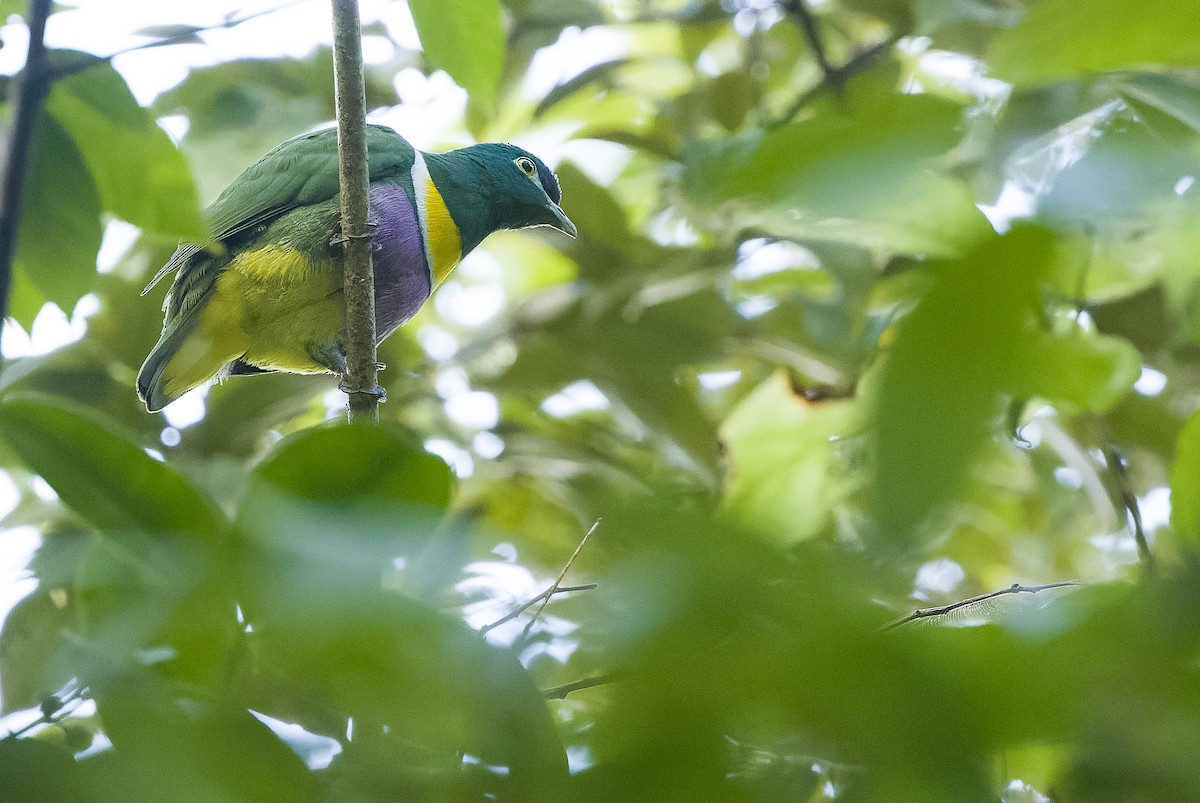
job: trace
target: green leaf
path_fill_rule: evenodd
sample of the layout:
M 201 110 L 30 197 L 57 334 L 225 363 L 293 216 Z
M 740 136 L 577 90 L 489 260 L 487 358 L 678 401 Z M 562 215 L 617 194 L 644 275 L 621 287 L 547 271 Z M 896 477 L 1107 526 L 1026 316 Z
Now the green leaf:
M 76 145 L 57 121 L 49 115 L 43 115 L 39 122 L 32 152 L 24 195 L 14 265 L 23 278 L 17 277 L 18 290 L 25 280 L 43 296 L 69 314 L 77 301 L 93 287 L 96 279 L 96 258 L 103 234 L 101 223 L 101 201 L 92 177 Z M 14 303 L 14 311 L 27 329 L 41 305 L 40 299 L 33 303 Z
M 960 260 L 937 266 L 934 286 L 911 313 L 896 326 L 895 339 L 879 371 L 874 391 L 871 433 L 874 464 L 870 484 L 874 511 L 885 537 L 899 544 L 910 544 L 917 538 L 918 528 L 935 509 L 952 498 L 964 484 L 970 466 L 991 433 L 991 424 L 999 411 L 1000 396 L 1012 388 L 1028 358 L 1026 328 L 1036 309 L 1035 281 L 1050 261 L 1052 240 L 1044 232 L 1020 227 L 1005 236 L 993 239 Z
M 692 145 L 685 157 L 684 190 L 700 205 L 711 208 L 714 228 L 727 230 L 731 223 L 743 229 L 766 231 L 793 238 L 846 242 L 883 252 L 956 255 L 989 230 L 964 184 L 935 169 L 934 160 L 959 140 L 959 107 L 929 96 L 900 95 L 883 104 L 871 102 L 852 117 L 830 113 L 768 131 L 752 131 L 742 136 Z
M 337 573 L 328 573 L 272 595 L 268 605 L 247 613 L 254 632 L 249 640 L 264 669 L 286 680 L 285 704 L 324 707 L 355 719 L 355 740 L 366 744 L 382 738 L 393 744 L 394 774 L 408 785 L 427 781 L 440 770 L 453 789 L 454 779 L 468 769 L 460 761 L 463 753 L 478 757 L 484 764 L 505 767 L 504 777 L 491 776 L 503 799 L 540 799 L 565 778 L 565 757 L 544 699 L 513 653 L 491 646 L 459 620 L 379 587 L 343 583 Z M 274 562 L 263 567 L 265 581 L 273 585 L 282 580 Z M 419 799 L 462 799 L 459 795 L 413 795 Z M 370 730 L 372 722 L 388 728 L 388 735 Z
M 188 163 L 148 111 L 138 105 L 123 78 L 106 60 L 96 59 L 89 67 L 56 82 L 45 107 L 75 142 L 95 182 L 105 209 L 133 224 L 165 238 L 201 241 L 208 236 Z
M 0 711 L 6 714 L 16 710 L 34 706 L 71 680 L 73 672 L 61 672 L 62 666 L 52 666 L 52 660 L 61 648 L 61 632 L 75 624 L 77 611 L 67 607 L 59 607 L 48 594 L 39 589 L 15 605 L 5 619 L 0 636 L 0 678 L 3 700 Z
M 1170 478 L 1171 500 L 1170 524 L 1180 538 L 1185 540 L 1194 548 L 1200 546 L 1200 413 L 1194 413 L 1181 431 L 1177 442 L 1176 455 Z
M 6 798 L 16 801 L 47 801 L 85 800 L 90 797 L 88 788 L 71 753 L 35 738 L 9 738 L 0 739 L 0 785 Z
M 1146 104 L 1172 117 L 1200 133 L 1200 82 L 1187 76 L 1164 73 L 1134 73 L 1119 77 L 1116 85 L 1128 99 Z
M 844 470 L 837 441 L 859 428 L 857 406 L 846 402 L 809 402 L 795 394 L 785 372 L 778 371 L 758 387 L 737 406 L 721 427 L 722 441 L 728 449 L 729 479 L 725 492 L 725 506 L 745 527 L 763 531 L 785 545 L 814 536 L 828 524 L 833 508 L 853 487 Z
M 990 62 L 996 76 L 1021 86 L 1074 77 L 1083 72 L 1123 69 L 1145 64 L 1192 66 L 1200 62 L 1200 39 L 1194 35 L 1200 28 L 1200 5 L 1190 0 L 1146 0 L 1140 3 L 1130 3 L 1125 0 L 1040 0 L 1030 5 L 1025 15 L 1017 25 L 998 34 L 993 43 Z
M 1026 395 L 1041 397 L 1061 406 L 1089 412 L 1101 412 L 1112 408 L 1130 391 L 1141 373 L 1142 363 L 1140 355 L 1132 345 L 1121 338 L 1077 333 L 1058 336 L 1045 333 L 1032 333 L 1027 353 L 1032 357 L 1028 372 L 1023 374 L 1028 384 L 1025 388 Z
M 214 539 L 224 528 L 223 518 L 212 505 L 175 467 L 154 459 L 107 420 L 94 411 L 48 398 L 8 398 L 0 402 L 0 438 L 55 490 L 65 504 L 97 528 L 117 530 L 138 529 L 153 533 L 188 533 Z
M 340 422 L 306 431 L 284 441 L 255 471 L 256 483 L 312 501 L 339 503 L 377 503 L 396 502 L 441 510 L 448 504 L 453 486 L 452 474 L 444 461 L 422 449 L 409 431 L 395 425 L 383 424 L 377 427 L 361 427 Z
M 315 799 L 314 777 L 300 758 L 248 710 L 148 694 L 144 685 L 136 693 L 101 697 L 98 707 L 107 734 L 112 741 L 115 755 L 110 765 L 95 769 L 93 784 L 104 791 L 108 800 L 239 801 L 303 801 Z
M 469 93 L 474 101 L 489 109 L 494 105 L 505 56 L 505 38 L 499 0 L 410 0 L 409 5 L 427 60 L 435 68 L 444 70 Z
M 522 800 L 545 783 L 558 783 L 566 769 L 562 750 L 540 693 L 512 654 L 493 648 L 460 621 L 406 597 L 398 589 L 398 565 L 417 562 L 436 530 L 451 489 L 450 471 L 442 461 L 424 452 L 406 431 L 393 425 L 367 426 L 339 423 L 304 432 L 285 441 L 257 470 L 239 514 L 238 528 L 245 545 L 244 586 L 240 601 L 252 628 L 253 651 L 270 673 L 284 680 L 274 699 L 287 709 L 305 712 L 320 724 L 320 712 L 333 711 L 356 719 L 356 740 L 370 744 L 370 722 L 388 726 L 396 750 L 410 751 L 393 771 L 413 784 L 443 769 L 456 779 L 463 771 L 461 756 L 464 752 L 510 769 L 507 779 L 493 780 Z

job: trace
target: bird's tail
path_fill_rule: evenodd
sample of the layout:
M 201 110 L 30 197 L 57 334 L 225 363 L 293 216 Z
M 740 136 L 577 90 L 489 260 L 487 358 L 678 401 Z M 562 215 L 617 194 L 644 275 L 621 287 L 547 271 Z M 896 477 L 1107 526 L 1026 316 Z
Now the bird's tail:
M 178 381 L 174 381 L 174 372 L 167 373 L 168 366 L 179 353 L 186 340 L 192 326 L 168 325 L 142 365 L 137 377 L 137 390 L 139 397 L 146 405 L 149 412 L 156 412 L 192 388 L 202 384 L 204 380 L 188 386 L 182 386 Z
M 149 411 L 156 412 L 179 397 L 225 371 L 231 362 L 241 356 L 241 350 L 222 331 L 229 328 L 208 309 L 214 285 L 210 285 L 196 297 L 187 299 L 188 303 L 177 305 L 168 297 L 168 313 L 162 334 L 142 365 L 137 378 L 137 392 Z

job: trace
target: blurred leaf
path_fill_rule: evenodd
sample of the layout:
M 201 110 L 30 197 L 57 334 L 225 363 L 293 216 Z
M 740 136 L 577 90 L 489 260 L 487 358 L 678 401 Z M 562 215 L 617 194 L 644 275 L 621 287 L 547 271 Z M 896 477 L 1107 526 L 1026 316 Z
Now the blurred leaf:
M 140 28 L 133 32 L 136 35 L 162 40 L 170 40 L 169 44 L 184 43 L 200 43 L 204 41 L 197 35 L 204 31 L 202 27 L 184 24 L 164 24 L 162 25 L 151 25 Z
M 27 596 L 15 605 L 4 620 L 3 629 L 0 633 L 0 681 L 4 699 L 0 711 L 6 714 L 13 711 L 34 706 L 72 679 L 69 672 L 65 676 L 51 667 L 51 660 L 61 648 L 60 631 L 74 624 L 78 612 L 64 605 L 60 607 L 51 595 L 38 590 Z M 67 593 L 60 590 L 59 595 L 65 599 Z
M 143 229 L 168 238 L 198 241 L 206 239 L 208 231 L 201 217 L 196 190 L 187 161 L 155 121 L 150 112 L 138 105 L 124 80 L 107 61 L 97 58 L 91 66 L 56 82 L 47 102 L 47 110 L 73 139 L 93 177 L 105 209 Z
M 256 481 L 308 500 L 331 502 L 399 502 L 442 509 L 448 504 L 452 488 L 452 476 L 448 467 L 441 459 L 422 450 L 410 432 L 397 426 L 355 427 L 341 422 L 305 431 L 283 442 L 255 471 Z
M 41 475 L 69 507 L 97 528 L 121 530 L 132 528 L 161 533 L 188 533 L 213 540 L 225 528 L 219 512 L 172 466 L 154 459 L 94 411 L 47 398 L 9 397 L 0 402 L 0 438 L 19 454 L 31 470 Z
M 818 534 L 828 523 L 834 506 L 844 498 L 853 485 L 842 469 L 837 441 L 858 429 L 858 411 L 852 402 L 810 402 L 796 395 L 785 372 L 776 372 L 738 405 L 721 426 L 722 441 L 728 451 L 730 477 L 725 492 L 726 507 L 746 528 L 758 530 L 786 545 Z
M 1171 496 L 1170 521 L 1172 527 L 1194 550 L 1200 543 L 1200 413 L 1195 413 L 1188 420 L 1178 437 L 1175 460 L 1170 477 Z
M 1076 334 L 1059 336 L 1037 333 L 1028 347 L 1029 363 L 1023 375 L 1029 383 L 1025 391 L 1028 395 L 1041 397 L 1059 405 L 1092 412 L 1101 412 L 1111 408 L 1132 389 L 1142 370 L 1142 360 L 1136 349 L 1126 341 L 1113 337 Z
M 115 753 L 104 766 L 82 765 L 92 772 L 92 782 L 104 793 L 104 800 L 207 802 L 216 801 L 316 800 L 315 780 L 299 757 L 249 711 L 190 700 L 177 700 L 131 695 L 112 695 L 101 700 L 98 708 Z
M 604 86 L 611 86 L 613 82 L 613 75 L 623 67 L 631 62 L 627 59 L 617 59 L 596 64 L 580 72 L 571 78 L 555 86 L 539 103 L 534 111 L 534 118 L 541 117 L 562 101 L 590 84 L 597 82 Z
M 1143 103 L 1169 115 L 1200 133 L 1200 82 L 1185 75 L 1147 72 L 1117 76 L 1116 84 L 1128 99 Z
M 1070 135 L 1049 137 L 1043 148 L 1024 157 L 1022 168 L 1034 175 L 1040 163 L 1051 172 L 1042 173 L 1043 180 L 1049 180 L 1049 191 L 1038 205 L 1038 218 L 1104 227 L 1122 219 L 1138 219 L 1157 212 L 1161 204 L 1178 202 L 1177 186 L 1182 178 L 1200 172 L 1200 155 L 1187 143 L 1171 143 L 1141 120 L 1133 117 L 1117 105 L 1110 104 L 1084 117 L 1099 116 L 1086 134 L 1092 140 L 1080 154 L 1063 169 L 1060 153 Z M 1122 187 L 1121 193 L 1108 192 L 1113 185 Z
M 873 401 L 871 434 L 875 462 L 871 479 L 874 511 L 882 528 L 882 536 L 898 546 L 912 546 L 916 540 L 918 526 L 941 504 L 952 498 L 961 487 L 970 465 L 989 435 L 991 423 L 998 411 L 1000 394 L 1010 389 L 1030 353 L 1022 346 L 1029 341 L 1022 335 L 1035 307 L 1035 283 L 1049 262 L 1052 241 L 1044 232 L 1018 228 L 1007 235 L 990 241 L 957 262 L 943 264 L 936 270 L 934 287 L 896 328 L 895 339 L 881 367 Z
M 60 801 L 88 799 L 89 788 L 71 753 L 35 738 L 8 738 L 0 739 L 0 786 L 7 798 L 25 803 L 56 803 Z
M 418 791 L 431 781 L 452 790 L 459 786 L 458 777 L 470 770 L 461 763 L 464 752 L 486 764 L 507 768 L 490 781 L 499 797 L 517 800 L 544 799 L 565 777 L 566 762 L 543 697 L 513 656 L 490 646 L 458 620 L 394 594 L 357 585 L 335 586 L 336 575 L 297 587 L 277 571 L 265 580 L 275 587 L 270 606 L 252 614 L 254 649 L 269 670 L 286 680 L 299 702 L 329 706 L 355 719 L 355 742 L 368 746 L 383 734 L 371 730 L 371 722 L 385 725 L 404 759 L 389 770 L 386 763 L 373 770 L 396 783 L 387 793 L 389 799 L 429 799 Z M 444 776 L 440 781 L 433 772 L 440 767 Z
M 441 460 L 422 451 L 403 430 L 393 426 L 365 427 L 339 423 L 308 431 L 284 442 L 259 468 L 238 520 L 248 549 L 243 603 L 253 629 L 254 650 L 270 671 L 288 683 L 282 695 L 294 707 L 331 709 L 356 719 L 356 739 L 370 747 L 372 722 L 386 724 L 398 743 L 420 748 L 408 764 L 400 764 L 389 796 L 408 797 L 428 781 L 431 767 L 448 768 L 450 789 L 463 773 L 463 752 L 509 768 L 508 775 L 491 781 L 521 799 L 560 780 L 566 765 L 542 697 L 513 656 L 492 648 L 455 618 L 446 616 L 382 586 L 381 579 L 420 554 L 437 527 L 428 514 L 448 503 L 450 472 Z
M 182 83 L 157 97 L 154 106 L 156 114 L 186 115 L 189 126 L 180 146 L 195 165 L 202 198 L 211 200 L 242 171 L 278 142 L 333 119 L 336 115 L 333 93 L 333 73 L 331 49 L 321 46 L 302 59 L 240 59 L 193 69 Z M 392 79 L 402 63 L 365 66 L 364 75 L 367 110 L 393 105 L 398 101 Z
M 1156 283 L 1134 293 L 1109 300 L 1102 300 L 1088 305 L 1088 312 L 1102 333 L 1120 336 L 1130 341 L 1142 352 L 1151 353 L 1164 346 L 1171 336 L 1171 317 L 1166 308 L 1166 295 L 1162 285 Z
M 409 5 L 427 59 L 433 68 L 445 70 L 478 103 L 489 109 L 494 103 L 505 56 L 505 39 L 499 0 L 410 0 Z
M 732 132 L 740 128 L 750 110 L 754 108 L 759 98 L 759 84 L 745 72 L 733 71 L 721 75 L 714 79 L 710 87 L 713 116 L 725 129 Z
M 37 580 L 37 588 L 22 600 L 9 612 L 0 631 L 0 689 L 3 713 L 36 706 L 47 696 L 66 686 L 79 669 L 56 659 L 63 646 L 64 634 L 79 621 L 80 613 L 75 583 L 81 556 L 89 540 L 87 532 L 70 528 L 58 528 L 44 532 L 42 542 L 29 567 L 31 575 Z
M 18 296 L 20 285 L 27 281 L 45 298 L 69 313 L 79 299 L 92 288 L 96 280 L 96 258 L 102 237 L 100 196 L 76 145 L 57 121 L 49 115 L 43 115 L 38 125 L 29 167 L 15 255 L 15 266 L 23 278 L 18 278 Z M 12 312 L 27 330 L 31 329 L 33 317 L 41 306 L 41 298 L 32 304 L 23 304 L 19 297 L 14 299 Z
M 707 206 L 728 225 L 730 218 L 743 228 L 759 229 L 794 238 L 847 242 L 883 252 L 956 255 L 987 229 L 962 186 L 934 169 L 933 160 L 958 141 L 959 108 L 929 96 L 895 96 L 885 105 L 867 108 L 854 118 L 828 114 L 768 131 L 752 131 L 739 137 L 694 145 L 687 156 L 683 187 L 690 197 Z
M 1190 34 L 1200 27 L 1200 6 L 1190 0 L 1151 0 L 1135 5 L 1119 0 L 1041 0 L 1030 6 L 1017 25 L 1000 33 L 995 39 L 990 53 L 992 66 L 997 77 L 1021 85 L 1074 77 L 1080 72 L 1120 69 L 1142 64 L 1190 66 L 1200 63 L 1200 41 Z

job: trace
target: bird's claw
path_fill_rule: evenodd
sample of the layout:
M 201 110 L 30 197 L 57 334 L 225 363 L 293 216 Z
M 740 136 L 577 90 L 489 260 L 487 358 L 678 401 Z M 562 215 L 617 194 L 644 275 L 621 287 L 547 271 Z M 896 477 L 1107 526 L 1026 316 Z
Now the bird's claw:
M 385 403 L 387 399 L 386 390 L 381 386 L 377 385 L 372 389 L 353 388 L 349 386 L 344 377 L 339 382 L 338 386 L 340 390 L 348 395 L 362 394 L 372 397 L 379 403 Z
M 373 230 L 362 234 L 350 235 L 339 234 L 332 239 L 329 244 L 331 246 L 337 246 L 354 239 L 371 239 L 374 234 Z M 378 224 L 374 222 L 367 222 L 365 225 L 370 229 L 375 229 Z

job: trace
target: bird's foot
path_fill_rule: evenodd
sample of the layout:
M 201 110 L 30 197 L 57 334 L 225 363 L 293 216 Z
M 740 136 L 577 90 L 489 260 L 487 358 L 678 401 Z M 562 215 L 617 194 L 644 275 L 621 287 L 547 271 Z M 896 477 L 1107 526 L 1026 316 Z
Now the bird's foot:
M 369 239 L 373 237 L 374 231 L 378 224 L 374 222 L 369 222 L 365 224 L 371 231 L 362 234 L 350 235 L 339 234 L 332 239 L 329 243 L 330 246 L 336 246 L 341 245 L 353 239 Z
M 378 384 L 372 389 L 351 388 L 347 382 L 346 377 L 342 376 L 338 386 L 340 390 L 348 395 L 360 394 L 370 396 L 379 403 L 385 403 L 387 399 L 386 390 Z

